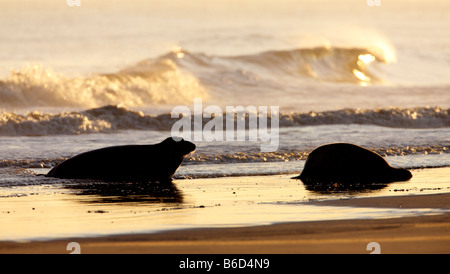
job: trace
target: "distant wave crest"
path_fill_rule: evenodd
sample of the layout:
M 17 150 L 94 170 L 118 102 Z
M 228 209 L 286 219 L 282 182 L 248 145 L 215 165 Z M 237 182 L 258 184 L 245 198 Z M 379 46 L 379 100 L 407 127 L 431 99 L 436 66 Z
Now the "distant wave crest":
M 161 57 L 172 61 L 181 67 L 188 70 L 198 77 L 200 81 L 213 89 L 220 89 L 225 83 L 235 88 L 245 88 L 254 85 L 259 85 L 263 82 L 267 86 L 271 81 L 278 82 L 280 78 L 295 82 L 300 81 L 312 81 L 338 83 L 349 83 L 361 85 L 380 83 L 384 81 L 372 67 L 378 64 L 395 62 L 395 54 L 387 48 L 383 50 L 359 47 L 350 48 L 322 46 L 311 48 L 301 48 L 289 50 L 276 50 L 253 54 L 237 56 L 218 56 L 195 53 L 180 49 L 169 53 Z

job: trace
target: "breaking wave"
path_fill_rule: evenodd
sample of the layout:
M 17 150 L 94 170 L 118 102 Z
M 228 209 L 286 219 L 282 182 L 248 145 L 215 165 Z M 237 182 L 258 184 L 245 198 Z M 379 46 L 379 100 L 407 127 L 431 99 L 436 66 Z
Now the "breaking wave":
M 67 135 L 94 133 L 113 133 L 123 130 L 149 130 L 170 131 L 173 125 L 180 118 L 172 118 L 170 113 L 157 115 L 147 114 L 141 111 L 131 110 L 124 107 L 112 106 L 99 107 L 83 111 L 64 112 L 57 114 L 42 113 L 37 111 L 33 111 L 26 114 L 18 114 L 11 112 L 0 112 L 0 136 L 24 136 Z M 371 109 L 346 109 L 334 111 L 295 113 L 279 113 L 279 127 L 285 127 L 314 126 L 319 125 L 352 124 L 373 125 L 396 128 L 435 128 L 450 127 L 450 109 L 438 107 L 419 107 L 415 108 L 393 108 Z M 196 122 L 195 116 L 191 116 L 191 123 Z M 210 120 L 202 118 L 203 125 Z M 240 119 L 248 119 L 248 115 L 243 115 Z M 227 116 L 221 113 L 216 115 Z M 238 119 L 238 114 L 233 119 Z M 269 116 L 268 124 L 271 118 Z
M 167 60 L 155 61 L 152 67 L 145 73 L 130 72 L 126 70 L 111 74 L 96 75 L 89 77 L 67 78 L 51 70 L 38 65 L 28 67 L 18 71 L 12 71 L 8 78 L 0 81 L 0 107 L 17 108 L 48 107 L 73 107 L 90 108 L 113 104 L 121 104 L 127 106 L 141 106 L 171 103 L 179 104 L 191 100 L 195 97 L 208 97 L 206 92 L 195 77 L 186 72 L 179 70 L 176 65 Z
M 292 85 L 301 81 L 348 83 L 363 85 L 384 82 L 372 67 L 380 63 L 389 63 L 396 59 L 392 52 L 360 48 L 317 47 L 265 52 L 240 56 L 217 56 L 191 52 L 181 49 L 172 51 L 158 57 L 144 60 L 114 73 L 69 78 L 41 65 L 34 65 L 18 70 L 12 70 L 9 76 L 0 80 L 0 108 L 65 107 L 93 108 L 108 105 L 122 105 L 128 107 L 139 107 L 151 105 L 191 103 L 194 97 L 208 98 L 211 92 L 219 98 L 224 90 L 233 93 L 255 92 L 252 87 L 273 91 L 282 90 L 285 83 Z

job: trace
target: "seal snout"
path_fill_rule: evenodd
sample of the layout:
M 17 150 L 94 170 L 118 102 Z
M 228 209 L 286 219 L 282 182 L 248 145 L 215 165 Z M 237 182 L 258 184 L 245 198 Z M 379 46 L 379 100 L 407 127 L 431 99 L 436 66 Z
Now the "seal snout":
M 406 181 L 412 178 L 412 174 L 409 170 L 400 168 L 393 168 L 393 177 L 394 177 L 396 181 Z
M 190 154 L 192 152 L 196 149 L 196 145 L 193 143 L 189 141 L 187 141 L 180 137 L 170 137 L 168 138 L 161 143 L 165 145 L 166 145 L 183 154 L 184 155 Z
M 186 155 L 190 154 L 194 152 L 196 148 L 196 145 L 188 141 L 184 141 L 185 143 L 183 148 Z
M 196 147 L 196 145 L 192 143 L 190 143 L 191 145 L 189 149 L 189 152 L 191 152 L 195 151 Z

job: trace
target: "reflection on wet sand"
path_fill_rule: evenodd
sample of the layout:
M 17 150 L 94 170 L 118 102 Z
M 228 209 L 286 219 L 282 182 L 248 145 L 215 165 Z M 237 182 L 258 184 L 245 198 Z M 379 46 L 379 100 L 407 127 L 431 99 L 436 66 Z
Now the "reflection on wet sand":
M 155 204 L 159 203 L 163 204 L 174 203 L 178 204 L 183 203 L 183 195 L 171 179 L 163 181 L 144 181 L 140 182 L 84 180 L 73 179 L 64 183 L 64 188 L 72 190 L 74 195 L 85 195 L 89 197 L 81 200 L 79 202 L 88 203 L 136 203 Z M 314 193 L 322 195 L 349 194 L 347 195 L 364 194 L 368 194 L 372 192 L 386 188 L 389 184 L 381 183 L 369 183 L 371 184 L 357 183 L 350 184 L 346 183 L 322 183 L 318 182 L 314 183 L 303 183 L 305 189 Z
M 334 183 L 330 184 L 316 183 L 311 183 L 307 184 L 304 184 L 305 188 L 310 191 L 320 194 L 332 194 L 341 193 L 345 194 L 345 193 L 349 194 L 368 193 L 386 188 L 389 184 L 379 183 L 366 184 L 358 183 L 350 184 Z
M 183 203 L 183 197 L 181 191 L 174 185 L 172 180 L 169 179 L 164 181 L 152 181 L 134 182 L 120 181 L 116 182 L 88 180 L 72 180 L 68 183 L 64 184 L 64 188 L 75 190 L 75 195 L 89 195 L 89 199 L 83 199 L 82 202 L 95 203 Z

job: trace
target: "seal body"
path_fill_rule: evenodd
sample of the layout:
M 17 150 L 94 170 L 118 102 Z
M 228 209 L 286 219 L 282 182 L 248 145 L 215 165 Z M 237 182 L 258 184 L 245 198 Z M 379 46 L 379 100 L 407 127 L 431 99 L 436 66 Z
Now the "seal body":
M 172 177 L 175 172 L 181 164 L 186 155 L 195 150 L 196 146 L 192 143 L 181 139 L 168 138 L 161 143 L 152 145 L 131 145 L 107 147 L 83 153 L 73 157 L 61 163 L 52 169 L 46 176 L 67 179 L 95 179 L 117 181 L 135 181 L 164 180 Z
M 410 179 L 412 175 L 408 170 L 392 167 L 378 154 L 362 147 L 356 145 L 344 143 L 334 143 L 325 145 L 317 148 L 310 153 L 305 163 L 304 169 L 296 179 L 300 179 L 306 184 L 318 184 L 322 183 L 327 184 L 331 183 L 356 184 L 388 183 L 396 181 L 405 181 Z

